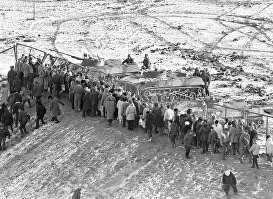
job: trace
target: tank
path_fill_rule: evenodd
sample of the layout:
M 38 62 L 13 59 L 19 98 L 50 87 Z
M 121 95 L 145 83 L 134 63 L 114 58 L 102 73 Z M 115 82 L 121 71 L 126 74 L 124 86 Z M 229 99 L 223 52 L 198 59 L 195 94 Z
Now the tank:
M 129 91 L 136 94 L 142 101 L 146 102 L 155 103 L 155 102 L 162 103 L 174 103 L 180 100 L 189 99 L 195 99 L 199 98 L 204 97 L 204 84 L 203 80 L 199 77 L 179 77 L 162 79 L 156 78 L 152 78 L 148 79 L 148 78 L 132 76 L 128 76 L 120 79 L 117 86 L 121 86 L 125 91 Z

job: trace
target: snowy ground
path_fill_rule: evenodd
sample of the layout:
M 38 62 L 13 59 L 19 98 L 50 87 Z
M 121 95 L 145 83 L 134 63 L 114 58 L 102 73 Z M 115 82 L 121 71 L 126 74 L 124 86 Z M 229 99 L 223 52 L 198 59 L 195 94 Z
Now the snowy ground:
M 224 81 L 220 80 L 212 82 L 211 91 L 214 95 L 231 99 L 238 98 L 251 100 L 259 97 L 242 91 L 249 82 L 258 86 L 264 85 L 269 93 L 273 91 L 272 81 L 273 49 L 273 2 L 264 0 L 254 1 L 208 1 L 147 0 L 109 1 L 72 1 L 36 0 L 36 20 L 30 20 L 33 16 L 33 1 L 9 0 L 0 0 L 0 51 L 13 45 L 16 41 L 49 51 L 52 49 L 78 56 L 87 53 L 106 58 L 115 58 L 124 59 L 129 52 L 140 64 L 145 53 L 149 54 L 153 67 L 176 70 L 185 67 L 208 67 L 213 74 L 219 72 L 220 66 L 235 68 L 240 64 L 244 71 L 235 77 L 229 76 Z M 8 198 L 67 198 L 72 189 L 83 184 L 85 198 L 149 198 L 149 194 L 154 198 L 222 198 L 219 175 L 223 163 L 218 158 L 204 157 L 199 160 L 194 159 L 189 162 L 184 161 L 181 147 L 176 149 L 176 156 L 166 140 L 161 142 L 159 138 L 154 144 L 148 146 L 136 133 L 132 136 L 118 130 L 114 131 L 96 130 L 102 125 L 102 121 L 92 121 L 92 128 L 84 119 L 80 119 L 78 131 L 73 131 L 74 123 L 70 124 L 71 118 L 65 118 L 60 128 L 54 126 L 45 131 L 37 131 L 21 143 L 15 146 L 1 156 L 1 168 L 6 171 L 1 174 L 1 183 L 0 192 Z M 240 188 L 245 198 L 272 198 L 273 196 L 269 189 L 273 185 L 267 170 L 255 173 L 240 166 L 232 164 L 241 180 Z M 12 51 L 0 55 L 0 73 L 6 73 L 15 60 Z M 232 83 L 239 78 L 243 79 L 239 83 L 242 87 L 229 86 L 224 88 L 222 84 Z M 232 61 L 229 56 L 234 52 L 248 58 Z M 207 62 L 206 57 L 219 56 L 217 65 Z M 19 54 L 29 53 L 29 49 L 19 48 Z M 206 59 L 191 56 L 202 53 Z M 98 132 L 103 131 L 103 138 L 98 137 Z M 75 62 L 71 57 L 64 57 Z M 124 143 L 118 140 L 124 138 Z M 24 42 L 26 39 L 33 42 Z M 207 168 L 206 172 L 201 168 Z

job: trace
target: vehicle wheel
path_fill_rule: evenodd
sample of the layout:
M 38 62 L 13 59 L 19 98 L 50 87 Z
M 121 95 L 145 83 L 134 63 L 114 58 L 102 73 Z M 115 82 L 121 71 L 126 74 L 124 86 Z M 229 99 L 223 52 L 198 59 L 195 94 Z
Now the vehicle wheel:
M 195 100 L 197 96 L 196 93 L 192 92 L 191 92 L 189 96 L 191 100 L 192 99 Z
M 150 91 L 146 90 L 145 90 L 142 95 L 144 96 L 142 97 L 148 98 L 150 95 Z

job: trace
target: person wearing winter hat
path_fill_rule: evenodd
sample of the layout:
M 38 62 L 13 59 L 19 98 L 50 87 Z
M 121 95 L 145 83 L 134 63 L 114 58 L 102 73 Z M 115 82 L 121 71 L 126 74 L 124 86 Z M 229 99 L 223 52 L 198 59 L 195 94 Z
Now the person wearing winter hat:
M 237 182 L 236 178 L 229 168 L 226 165 L 224 168 L 224 172 L 222 178 L 222 183 L 223 183 L 222 187 L 224 191 L 226 194 L 227 198 L 229 198 L 229 193 L 230 187 L 232 187 L 234 191 L 234 192 L 237 196 L 238 192 L 237 187 Z
M 272 140 L 270 135 L 267 135 L 266 138 L 266 153 L 268 161 L 271 167 L 273 167 L 272 159 L 273 153 L 273 145 Z

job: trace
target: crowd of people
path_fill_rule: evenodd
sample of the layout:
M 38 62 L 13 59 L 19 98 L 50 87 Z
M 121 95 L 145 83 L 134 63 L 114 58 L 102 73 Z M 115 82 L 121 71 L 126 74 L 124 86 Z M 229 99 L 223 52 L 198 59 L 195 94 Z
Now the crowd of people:
M 64 105 L 60 98 L 67 98 L 71 103 L 71 108 L 76 112 L 80 112 L 84 118 L 88 116 L 95 117 L 101 116 L 107 119 L 109 128 L 113 125 L 113 121 L 117 121 L 121 126 L 126 127 L 131 131 L 142 126 L 148 138 L 148 142 L 152 141 L 155 134 L 162 135 L 166 134 L 170 139 L 171 146 L 175 148 L 178 142 L 185 146 L 185 158 L 191 158 L 190 153 L 192 147 L 201 148 L 201 154 L 207 154 L 211 146 L 211 152 L 215 154 L 221 151 L 223 160 L 232 155 L 240 160 L 243 165 L 245 157 L 252 163 L 252 167 L 259 169 L 258 159 L 260 147 L 257 141 L 257 132 L 255 128 L 255 124 L 248 124 L 243 120 L 221 120 L 213 116 L 208 120 L 201 117 L 196 117 L 190 108 L 181 115 L 179 110 L 169 104 L 166 105 L 157 103 L 152 104 L 141 102 L 135 93 L 125 92 L 122 87 L 115 87 L 112 81 L 104 77 L 94 78 L 86 76 L 79 72 L 77 73 L 65 67 L 42 67 L 40 58 L 34 64 L 32 57 L 23 55 L 19 62 L 19 74 L 12 66 L 7 75 L 10 95 L 8 93 L 8 85 L 2 85 L 6 92 L 2 94 L 2 105 L 0 111 L 1 124 L 0 125 L 0 149 L 5 150 L 5 143 L 6 137 L 12 137 L 13 127 L 18 127 L 23 137 L 27 133 L 26 124 L 29 120 L 30 116 L 26 110 L 26 101 L 28 108 L 32 107 L 32 99 L 35 99 L 36 113 L 36 128 L 45 123 L 44 116 L 47 111 L 42 99 L 43 94 L 48 93 L 49 107 L 52 116 L 51 121 L 59 123 L 58 117 L 61 113 L 59 105 Z M 266 142 L 266 151 L 269 162 L 272 168 L 273 143 L 269 135 Z M 202 77 L 208 88 L 210 80 L 207 70 L 200 73 L 197 69 L 194 75 Z M 225 181 L 230 174 L 225 174 Z M 133 58 L 128 57 L 128 63 Z M 228 186 L 225 190 L 229 190 Z

